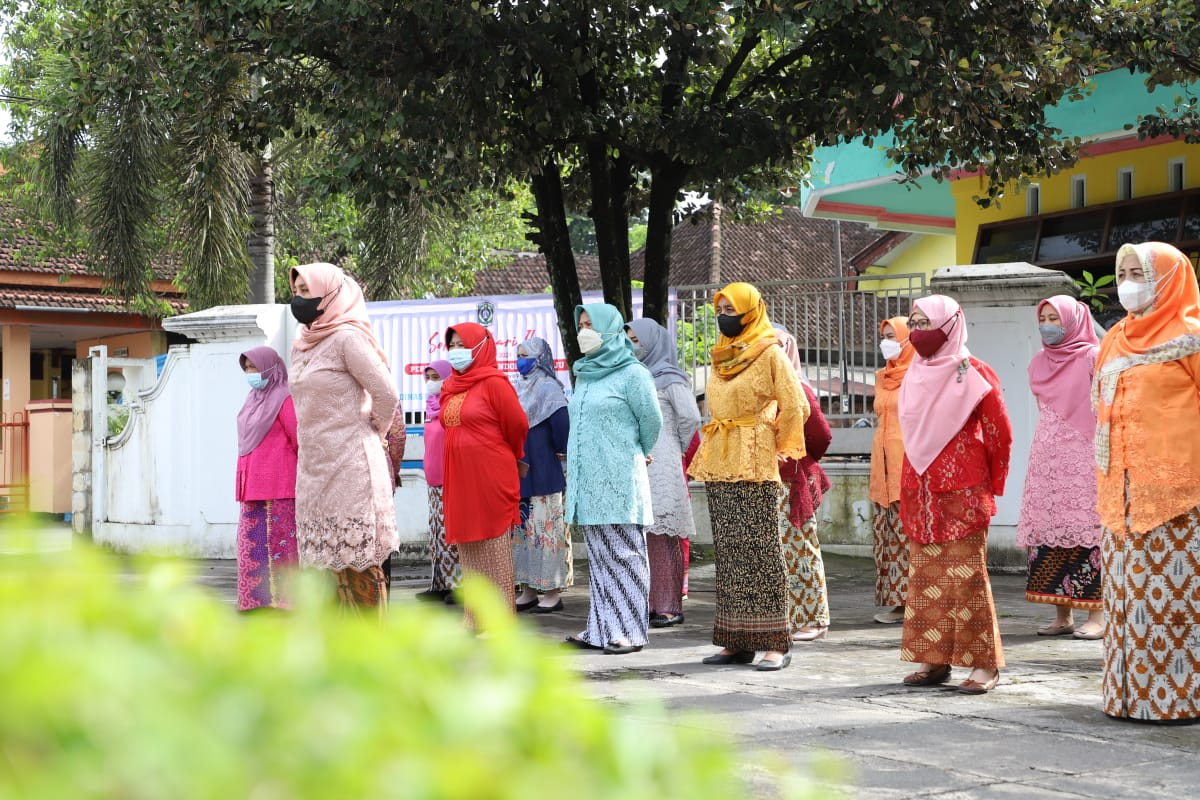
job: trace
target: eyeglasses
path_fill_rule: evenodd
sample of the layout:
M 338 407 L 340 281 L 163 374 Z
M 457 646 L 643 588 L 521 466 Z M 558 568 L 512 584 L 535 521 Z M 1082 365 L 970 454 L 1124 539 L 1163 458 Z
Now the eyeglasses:
M 907 323 L 910 330 L 930 330 L 932 327 L 930 320 L 927 318 L 920 319 L 908 318 Z

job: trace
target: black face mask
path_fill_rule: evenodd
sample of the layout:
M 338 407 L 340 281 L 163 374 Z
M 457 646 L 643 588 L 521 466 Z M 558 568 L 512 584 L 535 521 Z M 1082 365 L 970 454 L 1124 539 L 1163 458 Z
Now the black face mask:
M 742 321 L 743 315 L 728 315 L 722 314 L 717 316 L 718 327 L 721 333 L 726 337 L 733 338 L 739 335 L 744 328 Z
M 290 302 L 291 311 L 295 319 L 302 324 L 311 325 L 317 318 L 323 314 L 323 310 L 317 309 L 323 297 L 303 298 L 295 295 Z

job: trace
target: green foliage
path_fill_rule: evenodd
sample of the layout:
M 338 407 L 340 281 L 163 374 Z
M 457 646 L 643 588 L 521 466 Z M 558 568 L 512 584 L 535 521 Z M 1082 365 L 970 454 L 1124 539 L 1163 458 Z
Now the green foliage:
M 1100 276 L 1097 280 L 1090 271 L 1082 271 L 1082 277 L 1073 281 L 1079 289 L 1080 299 L 1088 304 L 1096 311 L 1103 311 L 1109 303 L 1109 298 L 1099 290 L 1115 282 L 1115 276 L 1111 274 Z
M 130 413 L 130 407 L 123 404 L 109 403 L 106 411 L 107 429 L 107 437 L 114 438 L 120 435 L 128 424 Z
M 71 554 L 4 561 L 0 593 L 0 796 L 29 800 L 199 798 L 361 798 L 450 799 L 527 798 L 551 786 L 578 799 L 647 797 L 725 800 L 743 794 L 728 742 L 649 705 L 623 715 L 590 698 L 564 658 L 501 611 L 491 588 L 474 581 L 465 588 L 467 600 L 492 630 L 487 638 L 473 638 L 453 614 L 415 604 L 392 607 L 384 623 L 340 613 L 323 601 L 332 588 L 308 575 L 297 585 L 297 610 L 287 615 L 240 616 L 195 585 L 182 563 L 145 562 L 119 569 L 113 558 L 77 547 Z M 788 781 L 783 796 L 801 796 L 801 788 Z
M 710 303 L 696 305 L 694 320 L 679 319 L 677 325 L 677 340 L 680 365 L 686 368 L 693 365 L 707 365 L 711 363 L 711 349 L 716 345 L 719 334 L 715 309 Z

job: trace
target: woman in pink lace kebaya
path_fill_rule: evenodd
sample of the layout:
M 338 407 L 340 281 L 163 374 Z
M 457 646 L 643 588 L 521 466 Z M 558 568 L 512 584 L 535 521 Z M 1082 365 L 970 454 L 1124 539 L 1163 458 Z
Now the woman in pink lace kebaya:
M 1072 635 L 1081 639 L 1100 639 L 1103 633 L 1100 538 L 1094 444 L 1096 418 L 1090 402 L 1090 389 L 1097 357 L 1098 341 L 1087 305 L 1062 294 L 1040 302 L 1036 310 L 1043 347 L 1029 364 L 1030 386 L 1038 401 L 1040 415 L 1031 449 L 1017 532 L 1018 545 L 1030 549 L 1026 600 L 1051 605 L 1057 610 L 1054 622 L 1038 630 L 1039 635 Z M 1074 608 L 1089 612 L 1086 623 L 1076 630 L 1072 616 Z

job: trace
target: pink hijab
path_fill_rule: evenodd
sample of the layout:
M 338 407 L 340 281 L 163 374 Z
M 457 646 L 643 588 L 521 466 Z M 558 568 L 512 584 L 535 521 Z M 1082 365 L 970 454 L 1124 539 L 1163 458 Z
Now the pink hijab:
M 289 281 L 294 294 L 296 275 L 303 277 L 312 295 L 323 298 L 318 307 L 323 313 L 310 325 L 301 325 L 300 335 L 293 344 L 294 348 L 302 351 L 310 349 L 334 332 L 346 328 L 356 328 L 367 336 L 386 366 L 387 359 L 374 333 L 367 312 L 363 293 L 357 282 L 338 267 L 332 264 L 319 262 L 295 267 L 291 270 Z
M 282 406 L 290 395 L 287 369 L 280 355 L 271 347 L 261 346 L 243 352 L 238 359 L 243 370 L 247 361 L 255 366 L 268 382 L 263 389 L 251 389 L 237 418 L 240 456 L 248 455 L 263 441 L 275 421 Z
M 441 394 L 428 393 L 426 400 L 426 421 L 437 419 L 439 415 Z M 444 360 L 436 360 L 429 363 L 428 368 L 434 370 L 443 382 L 451 375 L 452 368 L 449 362 Z
M 1038 316 L 1047 303 L 1053 307 L 1061 319 L 1065 332 L 1063 340 L 1055 345 L 1044 345 L 1029 363 L 1028 372 L 1031 389 L 1040 402 L 1051 408 L 1083 434 L 1095 434 L 1096 418 L 1090 404 L 1090 391 L 1099 345 L 1088 306 L 1070 296 L 1058 295 L 1042 301 L 1037 306 Z
M 916 353 L 901 386 L 898 401 L 899 418 L 906 456 L 918 474 L 923 474 L 953 437 L 960 431 L 981 399 L 991 391 L 991 385 L 969 362 L 970 353 L 966 346 L 968 335 L 965 317 L 957 302 L 947 296 L 933 295 L 913 302 L 913 309 L 919 310 L 929 318 L 932 328 L 939 328 L 947 333 L 947 340 L 932 357 L 927 359 Z

